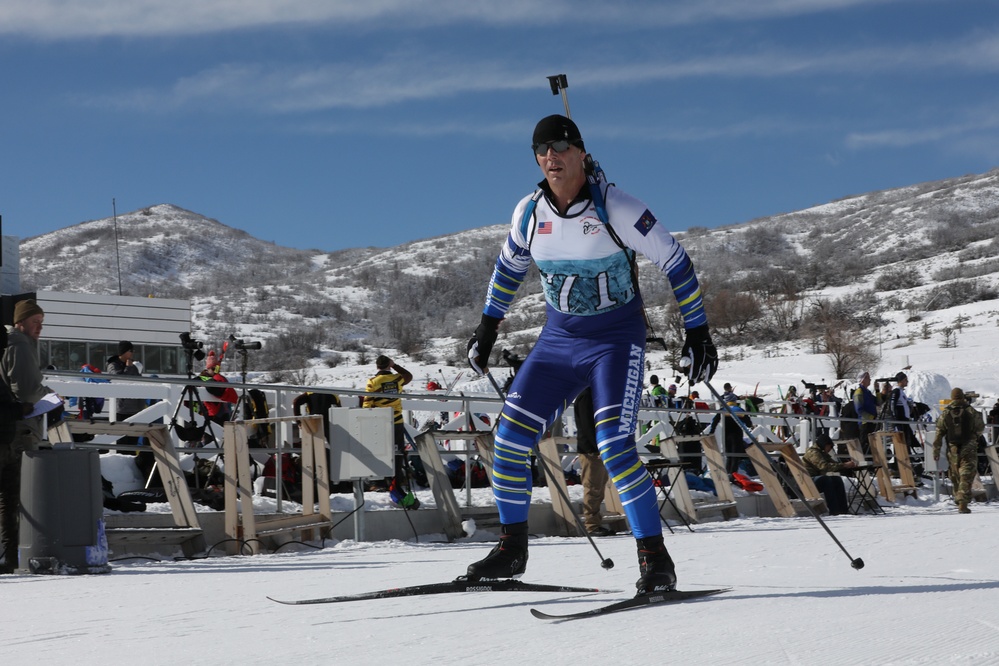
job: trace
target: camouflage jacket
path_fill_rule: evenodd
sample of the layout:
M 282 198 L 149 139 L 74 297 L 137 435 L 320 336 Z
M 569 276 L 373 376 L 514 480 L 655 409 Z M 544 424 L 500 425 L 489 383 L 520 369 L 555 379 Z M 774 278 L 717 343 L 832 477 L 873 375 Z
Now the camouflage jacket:
M 984 432 L 985 426 L 981 413 L 964 400 L 955 400 L 946 406 L 943 412 L 936 422 L 936 433 L 933 444 L 933 455 L 935 459 L 939 458 L 944 437 L 948 443 L 956 447 L 964 444 L 977 442 Z
M 819 476 L 834 472 L 838 472 L 844 469 L 844 464 L 835 460 L 823 449 L 816 444 L 812 444 L 806 451 L 803 458 L 803 462 L 808 473 L 812 476 Z

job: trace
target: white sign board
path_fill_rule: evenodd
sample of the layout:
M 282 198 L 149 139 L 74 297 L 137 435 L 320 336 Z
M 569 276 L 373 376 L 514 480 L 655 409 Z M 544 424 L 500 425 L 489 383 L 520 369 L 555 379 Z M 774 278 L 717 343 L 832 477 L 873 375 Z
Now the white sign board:
M 330 477 L 333 482 L 390 477 L 394 475 L 394 436 L 392 408 L 331 408 L 329 440 L 330 448 Z

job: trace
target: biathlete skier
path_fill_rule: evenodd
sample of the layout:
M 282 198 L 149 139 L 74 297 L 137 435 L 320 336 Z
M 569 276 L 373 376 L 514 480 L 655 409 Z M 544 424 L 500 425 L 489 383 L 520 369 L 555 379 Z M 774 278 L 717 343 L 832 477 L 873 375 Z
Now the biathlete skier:
M 521 200 L 513 212 L 512 227 L 496 261 L 480 323 L 468 344 L 470 366 L 484 376 L 499 327 L 533 259 L 540 270 L 548 319 L 534 347 L 515 376 L 502 409 L 496 433 L 492 483 L 502 524 L 500 541 L 485 558 L 468 566 L 467 577 L 472 580 L 517 577 L 525 571 L 528 557 L 528 515 L 531 491 L 530 453 L 550 425 L 585 387 L 592 387 L 598 451 L 618 491 L 637 543 L 640 572 L 636 590 L 640 596 L 676 589 L 674 564 L 665 546 L 653 483 L 637 454 L 634 434 L 643 383 L 646 330 L 642 303 L 632 266 L 636 251 L 646 256 L 666 274 L 679 304 L 686 331 L 682 363 L 687 364 L 690 384 L 710 379 L 717 369 L 717 354 L 710 337 L 700 289 L 693 266 L 685 250 L 641 202 L 599 178 L 587 179 L 595 173 L 576 124 L 566 116 L 554 115 L 541 119 L 533 133 L 533 150 L 544 177 L 536 193 Z

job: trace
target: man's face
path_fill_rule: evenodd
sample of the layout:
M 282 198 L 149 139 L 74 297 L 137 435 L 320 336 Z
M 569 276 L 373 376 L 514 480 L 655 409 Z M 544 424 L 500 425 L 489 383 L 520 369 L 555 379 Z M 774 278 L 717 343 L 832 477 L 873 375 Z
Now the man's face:
M 865 387 L 869 387 L 871 383 L 871 379 L 869 374 L 866 374 L 861 381 L 860 384 Z
M 26 318 L 14 326 L 30 338 L 37 342 L 39 340 L 43 325 L 44 314 L 37 314 Z
M 585 153 L 577 147 L 571 144 L 564 152 L 558 152 L 549 144 L 541 144 L 548 149 L 545 154 L 536 153 L 536 159 L 549 185 L 554 189 L 563 184 L 582 184 L 585 180 L 585 174 L 584 165 Z

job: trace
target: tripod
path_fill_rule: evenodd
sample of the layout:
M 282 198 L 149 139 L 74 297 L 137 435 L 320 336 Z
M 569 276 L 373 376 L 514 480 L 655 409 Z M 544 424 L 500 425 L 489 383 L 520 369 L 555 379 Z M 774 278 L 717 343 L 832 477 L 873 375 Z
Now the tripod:
M 235 340 L 236 352 L 240 357 L 240 382 L 242 386 L 239 397 L 233 407 L 232 414 L 232 421 L 241 422 L 258 417 L 255 413 L 255 405 L 246 388 L 246 381 L 248 366 L 248 348 L 259 348 L 259 343 L 250 343 L 249 347 L 241 340 Z M 248 444 L 250 448 L 268 448 L 269 428 L 268 424 L 260 424 L 253 427 L 252 434 L 248 433 Z M 250 464 L 255 474 L 262 473 L 262 463 L 250 454 Z M 291 495 L 286 486 L 283 478 L 276 478 L 276 486 L 279 482 L 284 495 L 291 500 Z
M 179 439 L 187 444 L 197 442 L 200 447 L 207 443 L 213 443 L 221 452 L 221 444 L 213 429 L 213 422 L 208 415 L 208 411 L 198 391 L 196 386 L 189 384 L 184 386 L 180 398 L 173 414 L 169 425 L 176 433 Z M 196 350 L 185 348 L 186 362 L 186 373 L 189 380 L 194 380 L 193 365 Z M 194 459 L 195 463 L 194 468 L 195 486 L 200 487 L 198 463 L 198 458 L 195 454 Z M 178 421 L 178 417 L 186 404 L 187 418 L 182 422 Z M 206 485 L 217 465 L 217 458 L 205 479 Z M 195 416 L 196 412 L 203 416 L 204 424 L 199 426 Z
M 248 362 L 248 351 L 242 347 L 237 349 L 237 353 L 240 357 L 240 371 L 242 388 L 241 388 L 239 397 L 233 408 L 233 421 L 245 421 L 244 411 L 248 405 L 252 418 L 253 407 L 251 402 L 247 397 L 246 381 Z

